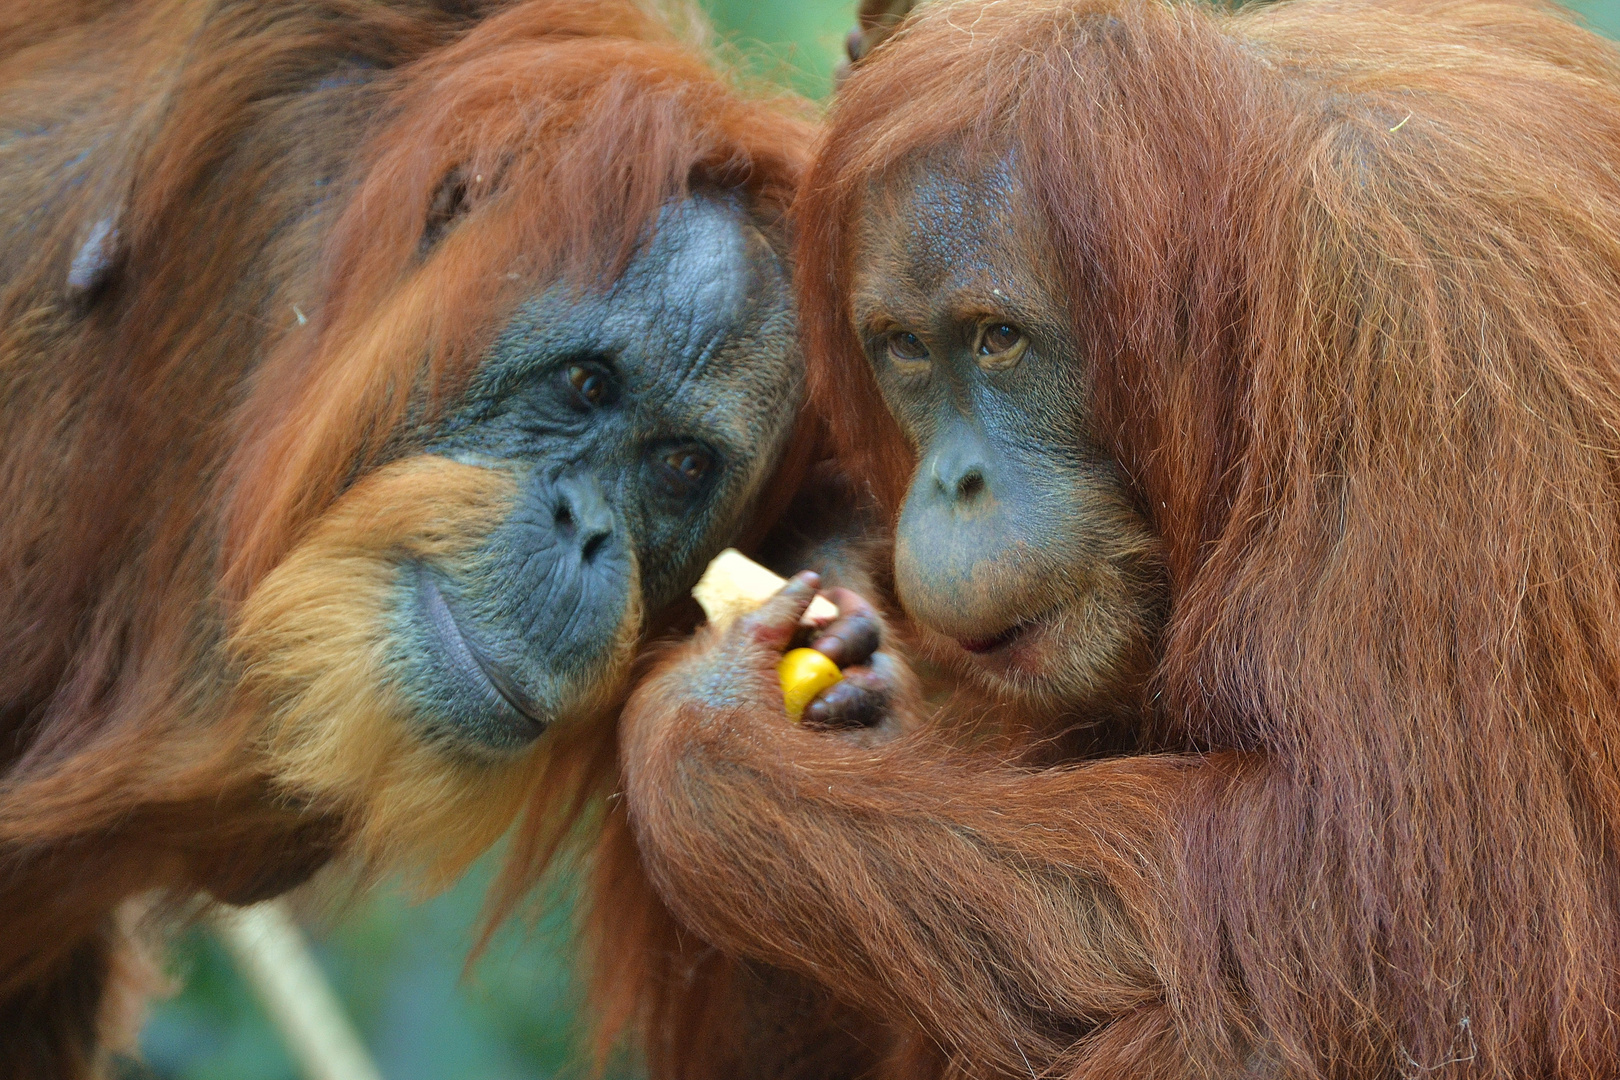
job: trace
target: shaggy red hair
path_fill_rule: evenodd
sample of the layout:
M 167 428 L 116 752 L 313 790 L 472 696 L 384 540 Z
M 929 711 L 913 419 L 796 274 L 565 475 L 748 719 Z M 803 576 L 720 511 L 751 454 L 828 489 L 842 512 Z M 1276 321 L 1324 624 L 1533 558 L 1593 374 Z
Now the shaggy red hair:
M 284 675 L 334 643 L 252 609 L 251 598 L 300 545 L 333 544 L 370 566 L 387 558 L 366 544 L 446 543 L 488 516 L 504 495 L 391 464 L 459 390 L 510 306 L 549 286 L 605 288 L 669 201 L 704 186 L 736 193 L 768 230 L 784 218 L 813 134 L 792 108 L 744 100 L 660 19 L 632 0 L 145 2 L 17 0 L 0 17 L 0 82 L 8 128 L 0 142 L 0 449 L 0 735 L 0 1073 L 60 1080 L 97 1066 L 97 1012 L 112 971 L 117 904 L 137 892 L 248 902 L 292 887 L 352 841 L 368 807 L 339 806 L 272 776 L 270 716 L 287 710 Z M 495 784 L 451 755 L 441 755 L 409 795 L 442 811 L 486 793 L 498 812 L 439 835 L 463 849 L 514 812 L 540 768 Z M 436 244 L 422 243 L 423 213 L 442 191 L 462 221 Z M 561 747 L 555 770 L 612 775 L 612 756 Z M 571 802 L 568 785 L 535 796 L 537 817 Z M 280 651 L 243 657 L 243 625 Z M 431 824 L 395 809 L 401 832 Z M 320 602 L 321 573 L 296 581 Z
M 806 126 L 795 143 L 784 140 L 784 117 L 738 97 L 695 52 L 679 49 L 665 27 L 632 5 L 533 0 L 489 19 L 466 37 L 399 70 L 397 93 L 359 166 L 360 184 L 335 229 L 328 251 L 330 288 L 311 341 L 274 356 L 257 378 L 263 386 L 246 420 L 246 449 L 228 482 L 233 497 L 224 577 L 232 594 L 243 595 L 277 561 L 302 526 L 329 503 L 355 469 L 376 458 L 422 388 L 420 341 L 429 342 L 428 388 L 435 403 L 455 394 L 500 322 L 495 313 L 538 283 L 560 279 L 588 289 L 613 281 L 666 202 L 698 185 L 748 192 L 762 208 L 783 214 L 812 134 Z M 458 172 L 478 225 L 451 238 L 429 268 L 418 259 L 421 209 Z M 161 222 L 161 192 L 140 220 Z M 392 311 L 408 328 L 378 324 L 378 311 Z M 174 149 L 180 162 L 196 160 L 191 146 Z M 401 295 L 412 302 L 402 311 L 391 306 Z
M 1205 755 L 1208 777 L 1175 803 L 1169 901 L 1143 933 L 1167 945 L 1159 978 L 1191 1057 L 1215 1072 L 1266 1045 L 1290 1075 L 1613 1075 L 1620 1062 L 1620 909 L 1616 825 L 1620 804 L 1620 131 L 1620 55 L 1551 6 L 1459 0 L 1259 5 L 1233 14 L 1187 4 L 1044 0 L 1037 3 L 944 3 L 926 9 L 846 84 L 800 206 L 799 284 L 813 389 L 846 461 L 897 508 L 915 459 L 886 411 L 850 322 L 854 229 L 869 193 L 925 154 L 1006 155 L 1053 230 L 1101 431 L 1166 545 L 1174 610 L 1142 720 L 1156 749 Z M 994 1046 L 1007 1032 L 964 1028 L 941 1035 L 962 1048 Z

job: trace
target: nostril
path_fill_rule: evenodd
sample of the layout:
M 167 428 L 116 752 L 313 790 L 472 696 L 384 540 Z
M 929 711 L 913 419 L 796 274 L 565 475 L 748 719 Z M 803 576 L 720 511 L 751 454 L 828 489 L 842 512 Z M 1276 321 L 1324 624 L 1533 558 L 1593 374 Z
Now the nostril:
M 575 552 L 582 563 L 598 558 L 608 549 L 615 529 L 615 515 L 596 477 L 589 473 L 559 477 L 548 497 L 553 527 L 553 540 L 563 552 Z
M 581 549 L 583 562 L 591 562 L 595 557 L 606 545 L 612 534 L 609 529 L 595 533 L 587 538 Z
M 976 469 L 968 472 L 958 481 L 956 494 L 959 501 L 967 502 L 976 498 L 985 489 L 985 482 L 982 472 Z

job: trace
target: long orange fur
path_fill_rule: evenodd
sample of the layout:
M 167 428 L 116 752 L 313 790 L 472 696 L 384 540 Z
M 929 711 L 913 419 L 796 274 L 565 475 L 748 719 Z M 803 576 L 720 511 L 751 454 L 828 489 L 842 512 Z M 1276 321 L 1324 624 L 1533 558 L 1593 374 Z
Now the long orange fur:
M 424 427 L 455 396 L 511 304 L 554 280 L 589 288 L 611 279 L 666 201 L 701 183 L 742 192 L 765 218 L 783 218 L 813 132 L 801 119 L 740 97 L 656 17 L 631 0 L 434 3 L 427 0 L 148 0 L 127 4 L 21 0 L 0 16 L 0 678 L 0 1074 L 15 1080 L 67 1080 L 101 1068 L 100 1028 L 127 1010 L 104 991 L 120 972 L 118 907 L 127 898 L 253 900 L 288 889 L 345 849 L 381 865 L 415 864 L 435 883 L 449 878 L 525 808 L 537 820 L 565 814 L 583 777 L 612 777 L 612 757 L 569 747 L 600 744 L 606 716 L 501 769 L 434 751 L 403 725 L 377 665 L 378 621 L 402 551 L 451 550 L 476 540 L 511 500 L 500 476 L 411 453 Z M 467 216 L 429 256 L 419 250 L 424 208 L 451 167 L 466 176 Z
M 1555 8 L 1485 0 L 1291 3 L 1244 10 L 1115 0 L 932 4 L 850 77 L 801 204 L 799 274 L 813 391 L 849 467 L 897 509 L 915 459 L 888 415 L 850 323 L 849 294 L 862 201 L 924 154 L 1012 160 L 1053 234 L 1101 432 L 1166 546 L 1172 614 L 1139 712 L 1144 753 L 1037 769 L 965 750 L 930 729 L 871 750 L 783 723 L 769 673 L 726 694 L 684 682 L 683 649 L 644 684 L 626 714 L 627 798 L 655 878 L 686 924 L 720 949 L 797 970 L 901 1032 L 888 1066 L 896 1076 L 1609 1077 L 1620 1065 L 1620 357 L 1620 54 Z

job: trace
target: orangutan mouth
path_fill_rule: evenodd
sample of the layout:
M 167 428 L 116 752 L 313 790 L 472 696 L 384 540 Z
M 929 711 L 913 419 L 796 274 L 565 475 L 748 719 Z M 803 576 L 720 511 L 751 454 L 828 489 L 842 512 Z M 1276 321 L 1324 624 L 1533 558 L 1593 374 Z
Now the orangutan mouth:
M 978 655 L 991 653 L 1008 647 L 1034 625 L 1035 621 L 1029 620 L 1015 625 L 996 636 L 980 639 L 957 639 L 957 643 L 968 653 Z
M 534 724 L 537 730 L 543 732 L 548 725 L 544 710 L 498 665 L 487 657 L 484 651 L 460 626 L 432 575 L 424 568 L 419 571 L 419 591 L 423 610 L 446 655 L 466 680 L 486 686 L 520 716 Z

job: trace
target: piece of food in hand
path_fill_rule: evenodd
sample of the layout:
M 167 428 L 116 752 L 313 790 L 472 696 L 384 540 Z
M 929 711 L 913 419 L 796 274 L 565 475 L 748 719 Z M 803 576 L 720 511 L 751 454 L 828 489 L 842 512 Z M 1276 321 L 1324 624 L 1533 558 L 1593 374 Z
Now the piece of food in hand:
M 790 720 L 798 722 L 810 701 L 823 690 L 841 681 L 843 676 L 837 665 L 823 653 L 811 648 L 797 648 L 786 653 L 778 664 L 778 673 L 783 688 L 785 710 Z
M 702 607 L 711 625 L 722 627 L 739 617 L 755 610 L 784 586 L 784 579 L 733 549 L 726 549 L 712 561 L 692 594 Z M 821 691 L 841 681 L 842 673 L 832 660 L 814 649 L 800 648 L 788 651 L 779 663 L 778 672 L 783 689 L 786 712 L 792 721 L 798 722 L 806 706 Z M 837 617 L 837 608 L 819 595 L 810 604 L 805 616 L 818 621 Z
M 734 549 L 728 548 L 713 559 L 692 594 L 703 609 L 711 625 L 722 628 L 738 617 L 753 612 L 786 584 L 786 580 Z M 805 616 L 819 621 L 836 617 L 838 609 L 830 602 L 819 595 L 810 604 Z

